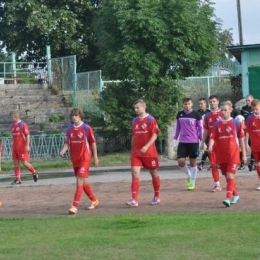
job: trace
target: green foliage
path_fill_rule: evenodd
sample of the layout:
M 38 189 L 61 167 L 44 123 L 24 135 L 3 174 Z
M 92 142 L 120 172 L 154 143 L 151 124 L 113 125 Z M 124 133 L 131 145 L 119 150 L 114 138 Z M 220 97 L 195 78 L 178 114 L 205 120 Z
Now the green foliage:
M 237 101 L 243 98 L 242 89 L 242 75 L 237 75 L 239 76 L 235 76 L 231 77 L 231 82 L 233 98 L 234 101 Z
M 98 45 L 100 49 L 100 59 L 103 66 L 102 68 L 105 75 L 111 79 L 126 80 L 137 80 L 141 82 L 149 81 L 151 85 L 157 78 L 168 74 L 175 78 L 194 75 L 203 72 L 209 68 L 213 61 L 218 58 L 217 23 L 213 21 L 214 11 L 209 1 L 203 1 L 191 0 L 187 1 L 171 0 L 164 0 L 160 1 L 156 0 L 143 1 L 135 0 L 130 1 L 126 0 L 110 0 L 103 3 L 96 22 L 96 30 Z
M 49 119 L 49 121 L 55 123 L 63 121 L 65 118 L 65 116 L 64 115 L 60 115 L 56 114 L 58 115 L 52 115 Z
M 209 1 L 200 2 L 196 0 L 183 1 L 173 0 L 167 0 L 159 1 L 155 0 L 145 1 L 112 0 L 103 2 L 95 24 L 98 44 L 100 51 L 100 59 L 105 76 L 110 79 L 122 80 L 121 84 L 107 85 L 101 96 L 100 107 L 105 114 L 108 124 L 118 130 L 118 134 L 125 138 L 130 139 L 130 122 L 134 115 L 133 102 L 142 97 L 148 103 L 148 112 L 157 118 L 160 128 L 164 134 L 167 124 L 172 122 L 175 117 L 178 105 L 183 95 L 182 89 L 177 86 L 176 79 L 204 72 L 218 56 L 217 23 L 213 21 L 213 9 Z
M 50 43 L 53 57 L 72 55 L 77 55 L 80 66 L 84 65 L 90 68 L 96 68 L 95 57 L 97 50 L 94 41 L 92 22 L 95 11 L 95 1 L 83 0 L 64 0 L 60 1 L 48 0 L 29 0 L 25 1 L 15 0 L 2 0 L 0 7 L 0 15 L 1 19 L 0 26 L 0 32 L 1 46 L 8 51 L 15 51 L 22 60 L 44 60 L 46 45 Z

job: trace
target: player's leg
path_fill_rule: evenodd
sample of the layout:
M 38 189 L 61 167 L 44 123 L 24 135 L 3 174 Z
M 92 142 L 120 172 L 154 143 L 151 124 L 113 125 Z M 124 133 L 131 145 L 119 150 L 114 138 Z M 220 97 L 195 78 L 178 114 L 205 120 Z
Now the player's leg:
M 245 168 L 242 158 L 242 151 L 240 151 L 239 155 L 240 159 L 240 163 L 238 169 L 239 170 L 244 170 Z
M 20 161 L 19 161 L 17 153 L 13 151 L 12 157 L 13 161 L 14 168 L 15 180 L 10 184 L 15 185 L 19 185 L 23 182 L 21 180 L 20 167 Z
M 74 170 L 76 177 L 76 190 L 74 194 L 74 197 L 72 206 L 69 210 L 68 213 L 71 214 L 76 214 L 80 203 L 81 198 L 83 194 L 84 189 L 83 188 L 84 178 L 79 176 L 78 175 L 79 170 L 80 172 L 80 167 L 75 167 Z
M 201 161 L 198 165 L 198 169 L 201 171 L 202 170 L 207 158 L 208 158 L 209 154 L 208 151 L 204 151 L 201 158 Z
M 220 180 L 219 182 L 220 178 L 218 168 L 216 157 L 216 153 L 215 149 L 217 148 L 213 147 L 213 151 L 209 154 L 209 156 L 211 167 L 212 176 L 214 181 L 214 186 L 212 191 L 214 192 L 221 191 L 222 189 L 220 185 Z
M 91 205 L 88 207 L 86 208 L 89 210 L 95 209 L 99 204 L 99 201 L 93 192 L 91 186 L 88 181 L 88 177 L 84 178 L 83 184 L 83 188 L 85 193 L 91 201 Z
M 34 182 L 37 182 L 38 178 L 38 174 L 34 167 L 33 166 L 29 161 L 29 157 L 28 152 L 27 154 L 23 154 L 22 160 L 21 161 L 24 166 L 31 172 L 33 176 Z
M 231 164 L 233 163 L 227 163 L 226 166 L 226 171 L 227 173 L 225 175 L 227 183 L 226 190 L 226 198 L 223 200 L 223 204 L 227 207 L 229 207 L 231 203 L 232 204 L 236 204 L 240 198 L 237 192 L 236 187 L 235 175 L 237 168 L 237 163 Z
M 191 184 L 188 188 L 188 190 L 195 190 L 196 181 L 197 177 L 197 170 L 198 172 L 197 165 L 197 159 L 196 159 L 199 155 L 199 143 L 191 143 L 189 144 L 188 145 L 189 154 L 190 168 Z
M 160 202 L 160 188 L 161 184 L 160 177 L 157 170 L 159 167 L 159 165 L 158 158 L 143 158 L 143 162 L 144 168 L 148 169 L 150 173 L 152 178 L 152 182 L 154 191 L 154 196 L 152 200 L 151 205 L 158 205 Z
M 141 168 L 143 165 L 142 161 L 141 159 L 136 157 L 132 157 L 131 160 L 131 161 L 132 181 L 131 186 L 132 199 L 126 202 L 126 206 L 127 205 L 131 207 L 136 207 L 138 206 L 138 202 L 140 185 L 140 179 L 139 179 Z
M 177 161 L 180 168 L 187 176 L 187 189 L 191 184 L 191 173 L 189 168 L 187 164 L 186 163 L 186 156 L 187 158 L 189 154 L 188 152 L 188 148 L 186 143 L 179 143 L 177 150 Z
M 256 153 L 254 153 L 254 155 L 256 166 L 257 173 L 259 182 L 257 189 L 259 192 L 260 190 L 260 152 Z

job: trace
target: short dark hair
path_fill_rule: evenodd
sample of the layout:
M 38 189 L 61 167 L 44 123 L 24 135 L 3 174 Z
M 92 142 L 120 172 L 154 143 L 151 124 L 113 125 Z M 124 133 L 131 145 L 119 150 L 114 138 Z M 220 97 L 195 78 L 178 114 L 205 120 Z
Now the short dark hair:
M 217 99 L 219 102 L 219 99 L 217 95 L 210 95 L 208 99 L 210 100 L 213 99 Z
M 207 102 L 206 98 L 200 98 L 199 101 L 205 101 L 206 104 Z
M 187 102 L 192 101 L 191 97 L 184 97 L 182 101 L 183 103 Z
M 73 108 L 70 113 L 71 118 L 73 116 L 79 116 L 81 119 L 82 121 L 84 117 L 84 115 L 81 109 L 79 108 Z

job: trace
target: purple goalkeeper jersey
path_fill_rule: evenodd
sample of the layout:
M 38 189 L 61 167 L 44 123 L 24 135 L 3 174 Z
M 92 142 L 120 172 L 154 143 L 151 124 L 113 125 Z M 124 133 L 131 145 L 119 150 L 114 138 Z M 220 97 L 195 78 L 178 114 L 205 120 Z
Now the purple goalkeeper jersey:
M 179 136 L 179 142 L 184 143 L 197 143 L 201 140 L 202 140 L 203 129 L 202 122 L 202 118 L 198 111 L 192 110 L 188 112 L 184 110 L 178 112 L 176 119 L 177 119 L 176 128 L 174 136 L 174 139 L 177 140 Z

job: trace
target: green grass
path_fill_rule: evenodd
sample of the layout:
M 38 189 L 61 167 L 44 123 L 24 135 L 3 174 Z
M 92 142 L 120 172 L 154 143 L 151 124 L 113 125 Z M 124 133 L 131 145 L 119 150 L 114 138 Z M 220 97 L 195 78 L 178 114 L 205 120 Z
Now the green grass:
M 204 260 L 211 259 L 218 260 L 222 259 L 237 260 L 260 259 L 260 253 L 259 240 L 260 236 L 259 213 L 230 213 L 226 214 L 164 214 L 140 215 L 89 217 L 64 217 L 40 219 L 0 219 L 0 259 L 9 260 L 23 259 L 30 260 L 41 260 L 46 259 L 50 260 L 69 259 L 114 260 L 129 259 L 140 260 L 179 260 L 192 259 Z
M 71 168 L 72 166 L 70 160 L 66 159 L 55 159 L 53 160 L 31 160 L 31 161 L 36 169 L 41 169 L 41 171 L 45 170 L 58 169 L 64 169 Z M 110 155 L 105 155 L 99 156 L 100 166 L 108 166 L 125 165 L 129 165 L 130 163 L 130 154 L 108 154 Z M 13 164 L 10 160 L 9 162 L 3 161 L 2 164 L 2 170 L 5 172 L 13 171 Z

